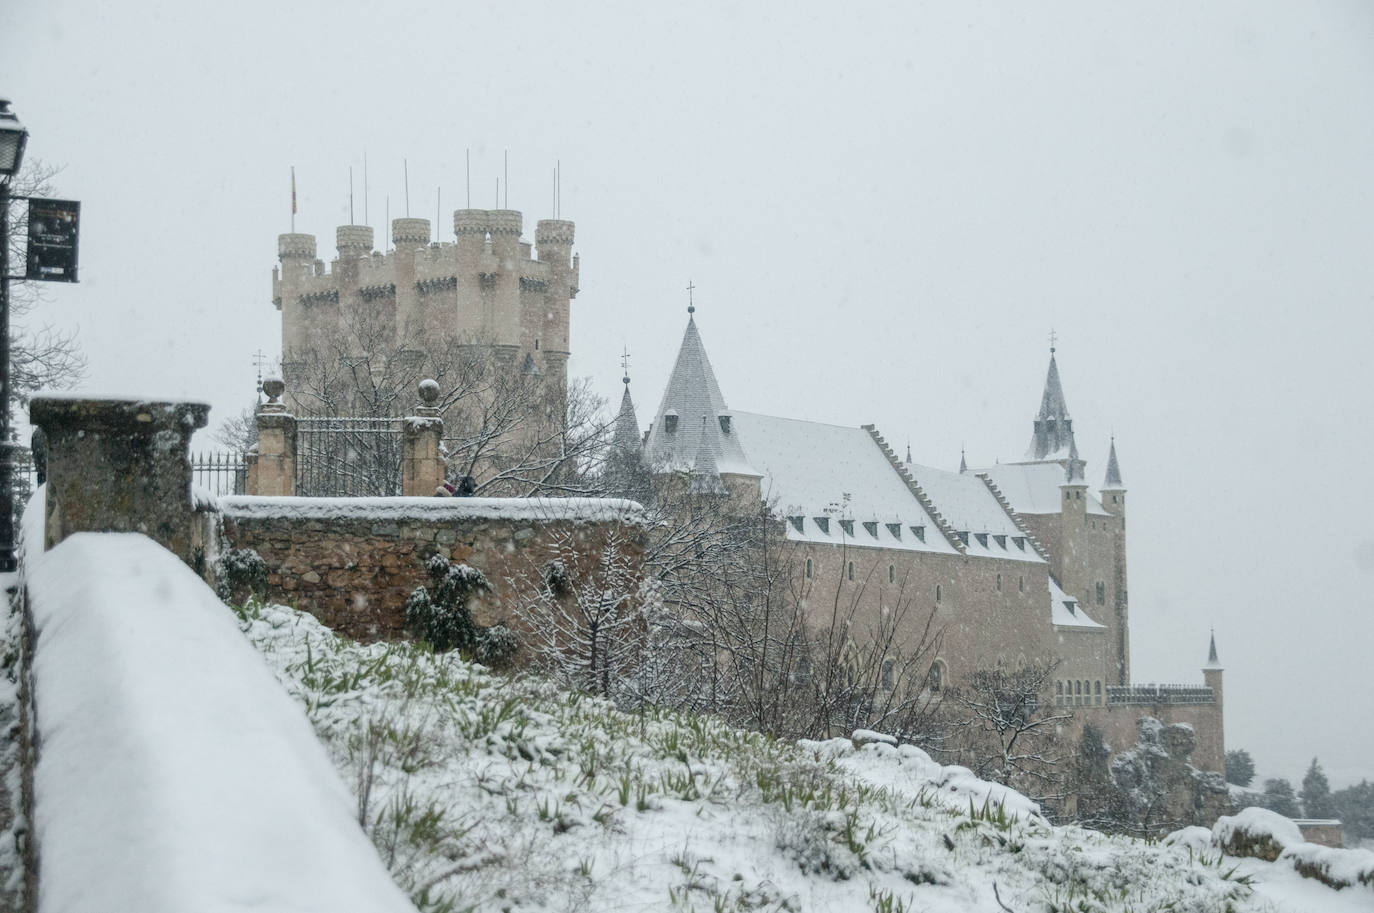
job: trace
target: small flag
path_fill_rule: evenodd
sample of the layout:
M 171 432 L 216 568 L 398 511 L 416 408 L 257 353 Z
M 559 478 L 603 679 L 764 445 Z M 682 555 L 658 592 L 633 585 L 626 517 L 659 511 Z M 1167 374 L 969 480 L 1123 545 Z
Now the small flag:
M 291 167 L 291 195 L 292 215 L 297 214 L 297 203 L 296 184 L 294 172 L 294 166 Z

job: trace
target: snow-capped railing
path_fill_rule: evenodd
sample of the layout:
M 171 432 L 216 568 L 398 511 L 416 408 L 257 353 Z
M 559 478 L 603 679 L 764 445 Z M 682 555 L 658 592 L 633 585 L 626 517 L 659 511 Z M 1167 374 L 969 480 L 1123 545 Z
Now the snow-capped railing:
M 32 767 L 32 851 L 39 883 L 26 886 L 40 913 L 252 909 L 266 913 L 307 910 L 414 913 L 357 822 L 356 806 L 299 705 L 292 701 L 245 638 L 229 608 L 178 558 L 140 533 L 76 533 L 46 553 L 25 550 L 26 609 L 35 634 L 28 664 L 36 761 Z
M 1171 684 L 1144 684 L 1146 685 L 1106 686 L 1107 705 L 1120 704 L 1208 704 L 1216 702 L 1215 692 L 1211 687 L 1195 685 Z

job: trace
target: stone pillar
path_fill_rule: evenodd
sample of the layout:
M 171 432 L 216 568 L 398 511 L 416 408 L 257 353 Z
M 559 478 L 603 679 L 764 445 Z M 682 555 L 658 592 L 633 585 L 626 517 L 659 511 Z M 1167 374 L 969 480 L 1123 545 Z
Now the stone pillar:
M 43 430 L 48 444 L 44 549 L 50 548 L 75 532 L 130 531 L 144 533 L 195 567 L 189 441 L 194 431 L 207 425 L 209 405 L 191 402 L 51 398 L 39 396 L 30 402 L 30 422 Z
M 440 392 L 437 382 L 427 378 L 419 384 L 419 394 L 423 404 L 417 407 L 414 415 L 405 420 L 403 433 L 402 494 L 406 496 L 432 496 L 444 480 L 446 463 L 441 450 L 443 426 L 440 410 L 435 406 Z
M 249 454 L 245 490 L 248 495 L 289 496 L 295 494 L 297 421 L 279 400 L 285 389 L 285 383 L 276 377 L 263 380 L 263 389 L 270 399 L 259 407 L 256 414 L 258 433 L 257 453 Z

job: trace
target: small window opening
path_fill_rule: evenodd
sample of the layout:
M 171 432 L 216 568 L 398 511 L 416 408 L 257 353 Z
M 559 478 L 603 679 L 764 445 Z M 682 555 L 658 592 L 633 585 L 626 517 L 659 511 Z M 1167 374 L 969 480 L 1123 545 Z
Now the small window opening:
M 890 659 L 883 661 L 882 668 L 882 687 L 889 691 L 893 689 L 894 685 L 894 662 Z
M 536 352 L 540 350 L 540 341 L 537 337 L 535 341 L 536 343 L 535 348 Z
M 927 683 L 930 691 L 935 692 L 939 692 L 942 687 L 944 674 L 941 661 L 936 661 L 930 668 L 927 677 Z
M 878 536 L 878 525 L 876 521 L 865 521 L 862 525 L 871 536 L 876 539 Z
M 788 519 L 798 533 L 802 533 L 804 530 L 804 517 L 798 516 L 793 516 Z
M 942 593 L 941 585 L 937 584 L 935 594 L 937 604 L 941 601 Z
M 888 570 L 889 583 L 895 583 L 895 566 L 890 564 Z
M 996 588 L 998 592 L 1002 592 L 1002 576 L 999 572 L 996 576 Z
M 919 541 L 924 542 L 925 540 L 925 527 L 923 526 L 912 526 L 911 529 L 913 533 Z
M 1096 583 L 1096 604 L 1100 606 L 1105 605 L 1105 583 L 1100 581 Z
M 1025 537 L 1013 537 L 1013 542 L 1019 550 L 1024 551 L 1025 549 L 1026 540 Z
M 902 525 L 899 523 L 888 523 L 886 526 L 890 534 L 896 539 L 900 540 L 902 535 Z
M 980 545 L 985 548 L 988 546 L 988 535 L 985 533 L 981 533 L 977 534 L 974 534 L 976 539 Z
M 848 580 L 853 581 L 854 579 L 854 563 L 850 561 L 847 566 L 847 574 Z
M 829 517 L 814 517 L 813 520 L 823 533 L 829 534 L 830 529 L 829 526 Z
M 678 416 L 674 411 L 670 411 L 664 414 L 664 427 L 665 433 L 672 434 L 676 432 L 678 425 Z
M 805 564 L 805 575 L 807 579 L 812 579 L 813 575 L 813 563 L 811 558 L 807 558 Z
M 840 520 L 839 523 L 845 535 L 852 537 L 854 532 L 854 524 L 852 520 Z
M 1019 575 L 1018 580 L 1018 589 L 1020 592 L 1024 592 L 1024 577 Z
M 721 430 L 723 434 L 728 435 L 730 434 L 732 425 L 731 416 L 727 414 L 723 414 L 718 417 Z

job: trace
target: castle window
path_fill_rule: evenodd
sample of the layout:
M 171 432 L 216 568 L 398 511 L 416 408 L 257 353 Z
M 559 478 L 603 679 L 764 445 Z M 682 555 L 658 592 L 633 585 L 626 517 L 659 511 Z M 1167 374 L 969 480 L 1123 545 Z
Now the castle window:
M 927 677 L 927 684 L 930 691 L 935 692 L 939 692 L 942 688 L 945 675 L 944 663 L 938 659 L 932 665 L 929 670 Z
M 1018 589 L 1020 592 L 1024 592 L 1024 579 L 1023 575 L 1018 577 Z
M 1007 536 L 1003 534 L 998 535 L 994 535 L 993 538 L 997 545 L 1004 550 L 1006 549 L 1007 541 Z
M 730 415 L 726 414 L 723 414 L 718 417 L 721 430 L 723 434 L 728 435 L 731 433 L 731 428 L 732 424 Z
M 961 540 L 964 545 L 967 546 L 969 541 L 969 531 L 957 531 L 956 533 L 957 537 Z
M 792 516 L 788 518 L 790 522 L 799 534 L 804 531 L 804 517 L 798 516 Z
M 1019 550 L 1024 551 L 1025 547 L 1026 539 L 1023 537 L 1013 537 L 1013 542 Z
M 999 593 L 1002 589 L 1002 576 L 999 572 L 996 577 L 996 588 Z
M 896 539 L 900 540 L 902 533 L 902 527 L 900 523 L 888 523 L 886 526 L 891 535 Z
M 895 583 L 895 566 L 890 564 L 888 569 L 889 583 Z
M 536 337 L 535 344 L 535 350 L 538 351 L 540 350 L 540 340 Z
M 829 526 L 829 517 L 814 517 L 813 520 L 823 533 L 829 534 L 830 529 Z
M 1075 491 L 1074 496 L 1076 500 L 1081 500 L 1082 495 L 1082 491 Z
M 925 526 L 913 526 L 910 528 L 919 541 L 924 542 L 925 540 Z
M 988 546 L 988 535 L 985 533 L 980 533 L 978 534 L 974 534 L 976 539 L 981 546 L 985 548 Z
M 941 585 L 937 584 L 935 594 L 937 604 L 941 601 L 942 592 Z
M 878 536 L 877 526 L 878 526 L 876 521 L 871 522 L 866 520 L 863 524 L 865 529 L 875 540 Z
M 847 574 L 848 580 L 853 581 L 854 579 L 854 565 L 852 561 L 849 561 L 847 567 Z
M 1069 502 L 1072 498 L 1072 497 L 1070 492 L 1066 491 L 1065 494 L 1065 500 Z
M 840 520 L 839 523 L 845 535 L 853 537 L 854 525 L 852 520 Z
M 1100 581 L 1096 583 L 1096 604 L 1100 606 L 1105 605 L 1105 583 Z
M 1064 682 L 1061 680 L 1056 681 L 1056 705 L 1062 706 L 1064 702 Z
M 1102 684 L 1100 680 L 1094 681 L 1094 703 L 1100 707 L 1102 704 Z
M 812 579 L 813 575 L 813 563 L 811 558 L 807 558 L 805 564 L 805 577 L 808 579 Z
M 664 429 L 666 434 L 672 434 L 676 432 L 678 424 L 678 414 L 673 410 L 668 410 L 664 416 Z
M 890 659 L 883 661 L 881 674 L 882 676 L 882 688 L 889 691 L 894 688 L 894 662 Z

